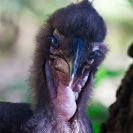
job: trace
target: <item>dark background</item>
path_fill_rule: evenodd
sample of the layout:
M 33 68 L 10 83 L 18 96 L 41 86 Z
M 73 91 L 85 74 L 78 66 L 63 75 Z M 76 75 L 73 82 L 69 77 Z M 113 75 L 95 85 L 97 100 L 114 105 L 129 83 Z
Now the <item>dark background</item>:
M 69 4 L 77 1 L 75 0 L 16 0 L 0 0 L 0 101 L 21 102 L 31 102 L 32 98 L 30 95 L 30 88 L 28 84 L 28 78 L 29 72 L 33 57 L 35 45 L 35 38 L 36 34 L 41 26 L 50 14 L 60 7 L 64 7 Z M 95 81 L 95 84 L 91 102 L 87 110 L 87 113 L 91 119 L 95 133 L 98 133 L 100 125 L 108 116 L 108 108 L 115 100 L 115 94 L 117 89 L 121 82 L 121 80 L 125 73 L 129 65 L 132 61 L 127 55 L 127 51 L 128 47 L 133 40 L 133 10 L 132 5 L 133 1 L 123 0 L 96 0 L 92 3 L 96 9 L 104 19 L 107 25 L 108 33 L 105 42 L 108 46 L 110 50 L 108 54 L 106 59 L 100 68 Z

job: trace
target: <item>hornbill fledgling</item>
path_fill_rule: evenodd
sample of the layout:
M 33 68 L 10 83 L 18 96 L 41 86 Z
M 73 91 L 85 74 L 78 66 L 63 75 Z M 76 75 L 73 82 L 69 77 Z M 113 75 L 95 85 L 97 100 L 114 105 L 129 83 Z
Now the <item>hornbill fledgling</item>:
M 91 123 L 87 117 L 85 112 L 93 84 L 93 80 L 98 67 L 101 63 L 105 57 L 106 51 L 107 53 L 107 48 L 103 42 L 105 38 L 106 34 L 106 28 L 105 24 L 103 20 L 92 6 L 92 3 L 85 0 L 81 2 L 76 4 L 72 4 L 64 8 L 62 8 L 54 12 L 47 20 L 43 28 L 42 28 L 37 36 L 37 41 L 34 59 L 30 77 L 31 85 L 31 89 L 33 93 L 34 99 L 33 104 L 19 103 L 0 103 L 0 133 L 20 133 L 18 132 L 27 133 L 92 133 Z

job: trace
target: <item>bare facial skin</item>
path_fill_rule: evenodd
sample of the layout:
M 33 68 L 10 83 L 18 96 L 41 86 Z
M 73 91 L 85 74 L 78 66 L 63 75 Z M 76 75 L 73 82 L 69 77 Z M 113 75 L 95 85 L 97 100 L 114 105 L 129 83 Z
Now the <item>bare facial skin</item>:
M 49 64 L 50 63 L 46 62 L 45 71 L 46 69 L 46 76 L 48 83 L 48 87 L 50 99 L 53 104 L 54 108 L 60 116 L 61 115 L 67 122 L 75 113 L 77 108 L 76 101 L 77 100 L 82 88 L 85 84 L 88 78 L 88 75 L 83 77 L 84 78 L 80 78 L 74 85 L 70 87 L 71 86 L 66 86 L 59 81 L 57 89 L 54 85 L 54 80 L 50 77 L 54 77 L 52 75 L 52 73 L 50 69 Z
M 54 36 L 57 40 L 57 42 L 52 42 L 55 40 L 51 40 L 51 44 L 52 43 L 50 47 L 51 57 L 54 60 L 52 61 L 46 61 L 45 67 L 47 83 L 48 83 L 47 87 L 49 91 L 49 95 L 51 102 L 53 105 L 53 107 L 59 115 L 65 119 L 65 121 L 69 121 L 73 116 L 75 113 L 77 109 L 77 101 L 81 92 L 87 81 L 90 76 L 90 68 L 92 64 L 96 62 L 95 53 L 92 52 L 98 51 L 102 51 L 100 53 L 104 54 L 106 52 L 102 50 L 101 50 L 101 46 L 104 46 L 103 43 L 93 43 L 88 46 L 88 50 L 85 57 L 87 58 L 84 58 L 84 52 L 82 53 L 82 57 L 80 57 L 81 68 L 83 68 L 79 71 L 82 71 L 80 76 L 74 76 L 73 80 L 69 77 L 70 75 L 70 65 L 74 65 L 73 64 L 69 64 L 67 60 L 63 55 L 64 53 L 62 49 L 60 49 L 60 46 L 65 38 L 66 37 L 61 34 L 60 34 L 58 30 L 56 28 L 53 33 Z M 97 55 L 97 59 L 100 58 L 100 55 Z M 58 55 L 61 55 L 65 58 L 63 58 Z M 56 47 L 56 45 L 59 45 L 59 47 Z M 83 57 L 84 63 L 82 60 Z M 82 50 L 82 47 L 81 49 L 78 50 Z M 94 54 L 89 54 L 92 53 L 93 53 Z M 98 67 L 94 68 L 97 69 L 97 68 Z

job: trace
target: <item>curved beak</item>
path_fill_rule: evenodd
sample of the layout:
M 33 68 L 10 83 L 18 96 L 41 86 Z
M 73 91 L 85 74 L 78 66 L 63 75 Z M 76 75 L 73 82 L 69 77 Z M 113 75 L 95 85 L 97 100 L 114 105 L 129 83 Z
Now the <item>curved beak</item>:
M 71 86 L 73 82 L 74 78 L 76 75 L 79 65 L 81 57 L 82 50 L 83 48 L 83 44 L 82 46 L 83 43 L 81 39 L 77 38 L 78 39 L 77 44 L 75 48 L 76 51 L 75 51 L 74 55 L 70 61 L 68 62 L 69 66 L 69 70 L 70 74 L 69 72 L 70 77 L 70 81 L 69 86 Z

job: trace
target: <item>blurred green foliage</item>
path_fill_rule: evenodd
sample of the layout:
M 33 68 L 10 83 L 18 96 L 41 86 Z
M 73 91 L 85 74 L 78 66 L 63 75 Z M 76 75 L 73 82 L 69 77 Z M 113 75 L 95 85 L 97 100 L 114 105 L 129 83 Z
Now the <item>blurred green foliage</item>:
M 28 83 L 28 81 L 23 81 L 18 79 L 15 83 L 14 81 L 12 84 L 11 83 L 8 89 L 10 89 L 10 91 L 14 91 L 17 90 L 22 91 L 23 90 L 25 92 L 23 97 L 22 100 L 24 102 L 26 102 L 31 103 L 32 99 L 30 93 L 30 89 Z
M 36 1 L 30 0 L 11 0 L 13 1 L 7 0 L 0 0 L 0 7 L 5 10 L 10 12 L 19 16 L 19 15 L 23 15 L 24 13 L 28 13 L 28 12 L 34 15 L 35 18 L 42 23 L 46 17 L 48 15 L 55 11 L 57 9 L 61 7 L 61 5 L 65 5 L 64 6 L 68 4 L 69 3 L 71 2 L 69 0 L 65 1 L 59 0 L 40 0 Z
M 112 78 L 122 75 L 123 77 L 123 71 L 125 70 L 121 69 L 123 70 L 114 70 L 107 68 L 103 66 L 102 65 L 99 69 L 99 70 L 96 75 L 95 81 L 95 85 L 98 85 L 98 83 L 101 83 L 99 82 L 106 78 L 109 77 L 107 78 Z
M 106 120 L 109 114 L 108 111 L 107 107 L 106 107 L 100 103 L 98 102 L 94 102 L 89 106 L 88 107 L 87 112 L 88 116 L 90 119 L 91 120 L 94 132 L 95 133 L 99 133 L 101 124 Z M 100 82 L 101 81 L 105 79 L 106 78 L 113 78 L 118 76 L 123 75 L 123 70 L 111 70 L 103 66 L 99 68 L 99 70 L 96 75 L 95 82 L 96 87 Z
M 17 23 L 16 21 L 19 21 L 22 16 L 25 19 L 27 19 L 26 15 L 31 18 L 32 18 L 36 21 L 39 26 L 43 23 L 47 16 L 59 8 L 67 5 L 71 3 L 73 1 L 69 0 L 64 1 L 62 0 L 40 0 L 36 1 L 30 0 L 0 0 L 0 10 L 5 16 L 5 14 L 9 14 L 9 19 L 11 19 Z M 122 55 L 127 53 L 122 52 L 126 49 L 126 44 L 128 44 L 130 39 L 128 38 L 132 38 L 133 28 L 133 24 L 131 18 L 125 18 L 116 10 L 111 11 L 113 10 L 106 8 L 108 13 L 112 12 L 110 14 L 106 14 L 105 7 L 103 13 L 104 14 L 104 18 L 108 26 L 109 30 L 109 37 L 112 42 L 110 43 L 116 48 L 112 49 L 117 53 L 123 53 L 120 55 L 124 61 L 125 59 Z M 92 122 L 94 133 L 99 133 L 100 127 L 103 122 L 108 116 L 108 108 L 103 105 L 103 104 L 99 102 L 94 100 L 92 104 L 87 108 L 87 114 L 90 118 Z M 110 67 L 104 65 L 100 67 L 100 68 L 96 76 L 95 84 L 97 87 L 100 83 L 100 82 L 107 78 L 117 78 L 115 77 L 121 78 L 124 74 L 125 69 L 123 67 L 115 69 L 111 69 L 111 65 L 110 63 Z M 16 81 L 15 79 L 15 82 L 9 84 L 7 87 L 6 91 L 11 90 L 9 91 L 14 91 L 18 90 L 20 91 L 24 91 L 23 97 L 22 100 L 24 102 L 31 102 L 32 99 L 31 99 L 28 82 L 23 79 L 24 81 L 19 77 L 18 76 Z M 4 101 L 8 101 L 7 100 L 4 96 L 0 96 L 0 100 Z M 133 4 L 133 0 L 129 0 L 132 6 Z M 115 56 L 113 59 L 115 64 L 118 61 L 115 61 Z M 16 17 L 15 21 L 12 16 L 16 16 Z M 113 15 L 111 14 L 113 11 L 115 12 Z M 112 54 L 113 57 L 116 54 Z M 102 6 L 102 4 L 98 6 Z M 7 51 L 9 48 L 8 46 Z M 116 31 L 114 32 L 111 31 Z M 7 41 L 10 42 L 12 41 Z
M 133 6 L 133 0 L 129 0 L 129 1 Z
M 90 119 L 91 120 L 94 132 L 95 133 L 99 133 L 101 124 L 104 122 L 102 121 L 105 121 L 108 116 L 108 112 L 106 107 L 101 104 L 97 102 L 93 104 L 89 107 L 88 106 L 87 113 L 87 114 Z

